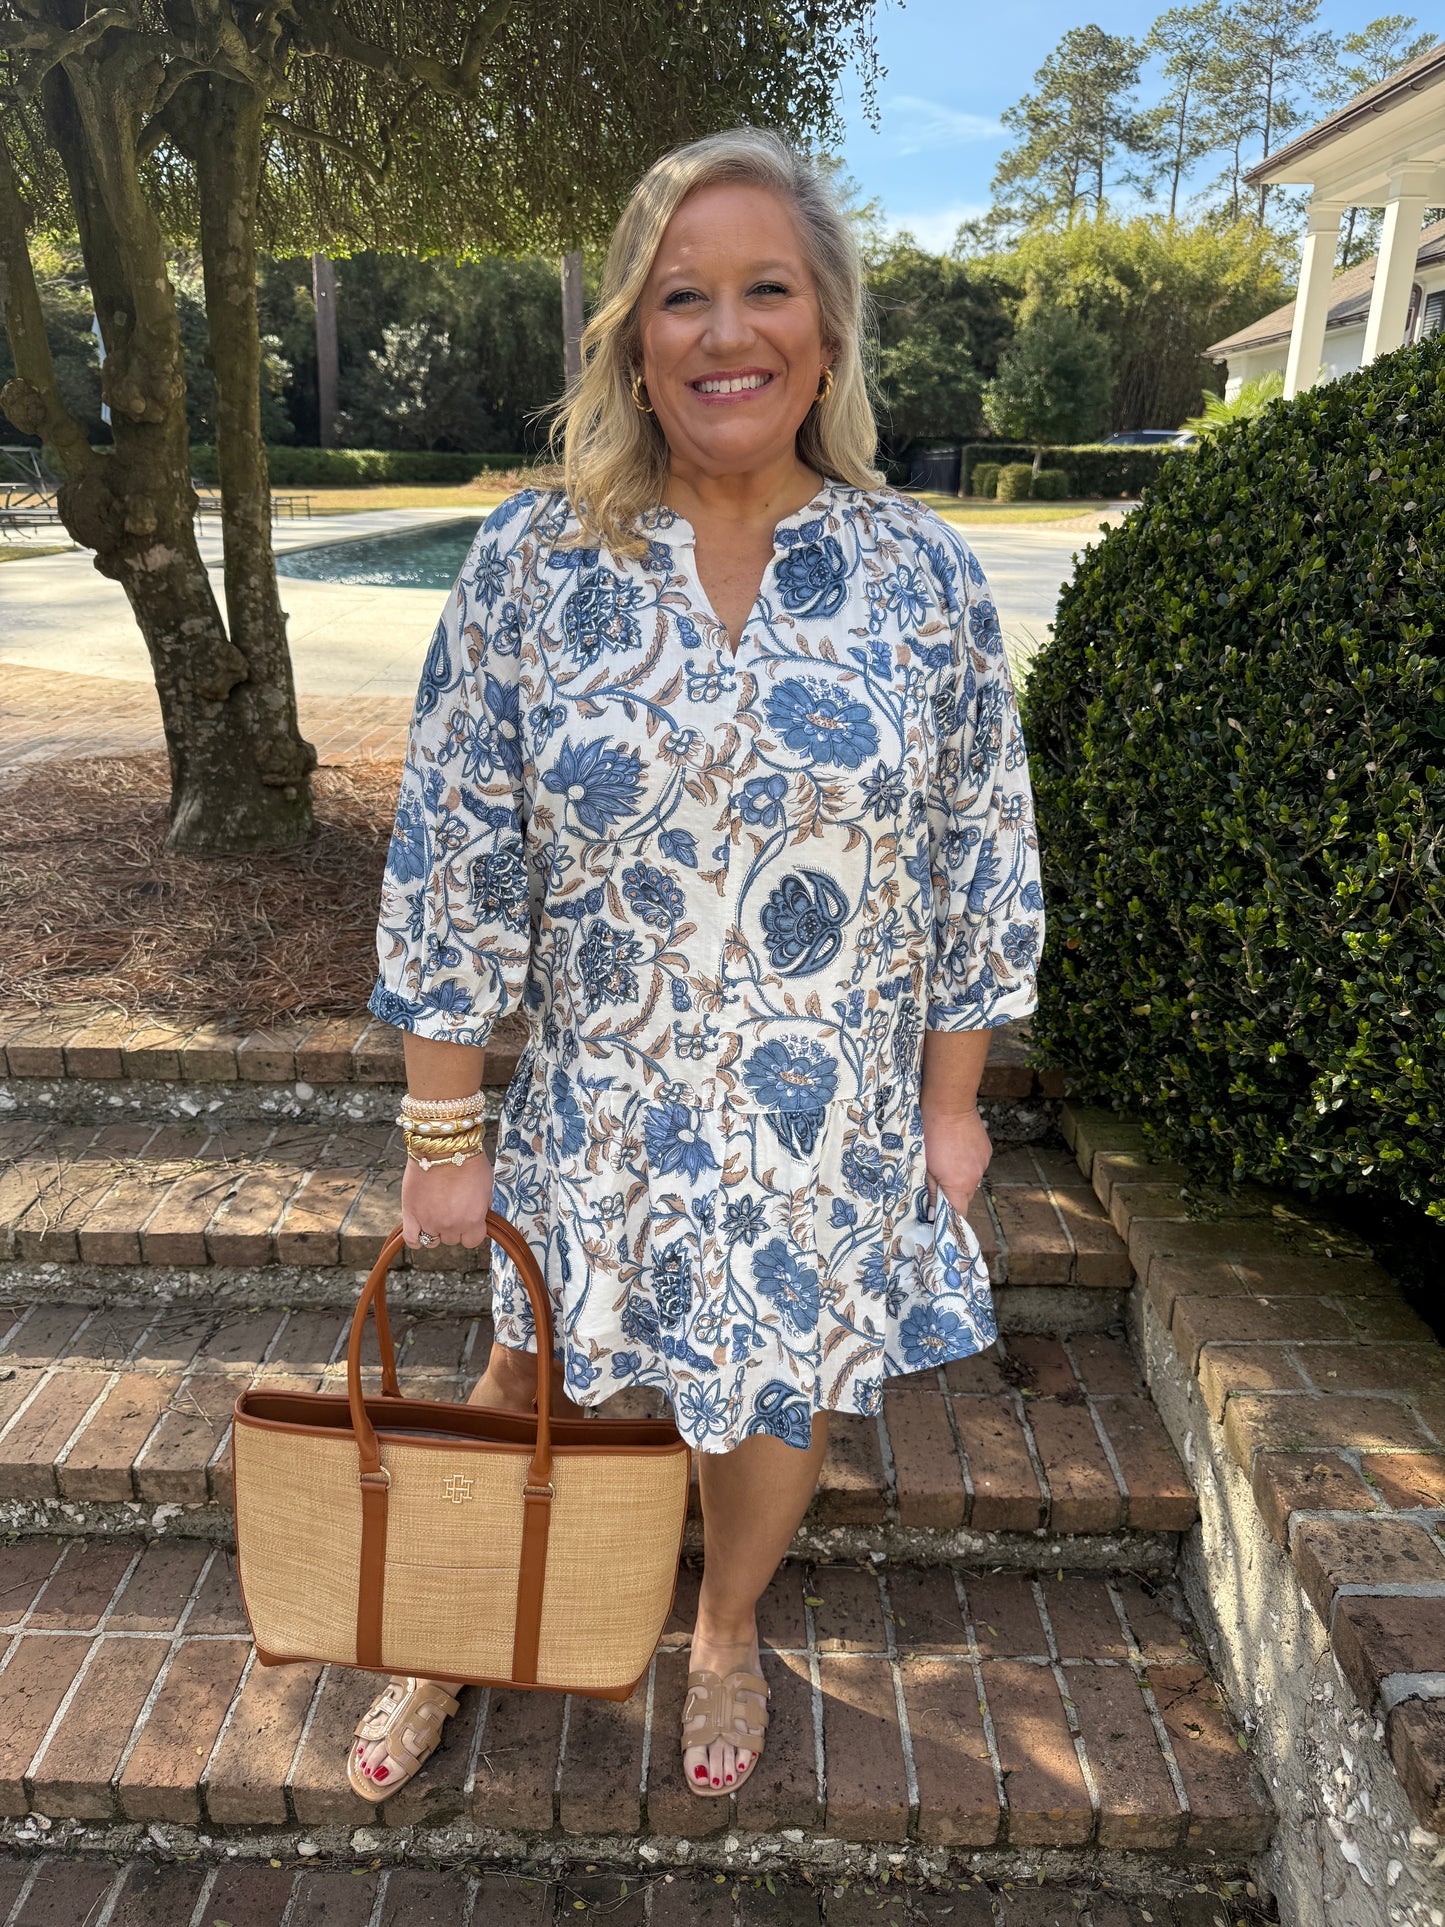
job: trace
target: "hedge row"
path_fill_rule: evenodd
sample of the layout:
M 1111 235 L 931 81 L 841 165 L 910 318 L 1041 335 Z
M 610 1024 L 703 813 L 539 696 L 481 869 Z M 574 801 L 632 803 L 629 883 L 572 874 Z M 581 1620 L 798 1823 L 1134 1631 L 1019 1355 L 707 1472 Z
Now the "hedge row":
M 1078 496 L 1137 496 L 1155 479 L 1172 456 L 1192 451 L 1158 447 L 1112 448 L 1081 446 L 1046 448 L 1044 455 L 1045 466 L 1064 469 L 1070 478 L 1071 492 Z M 975 492 L 972 485 L 974 467 L 981 462 L 1002 465 L 1026 461 L 1032 465 L 1034 450 L 1027 446 L 995 441 L 963 445 L 960 491 L 964 496 Z
M 534 458 L 518 453 L 463 453 L 448 451 L 392 451 L 269 445 L 266 453 L 273 487 L 342 487 L 376 483 L 409 484 L 466 484 L 485 472 L 527 467 Z M 209 444 L 192 444 L 191 469 L 195 478 L 213 484 L 219 480 L 214 447 Z
M 1050 1062 L 1075 1067 L 1083 1093 L 1144 1116 L 1156 1146 L 1212 1177 L 1374 1192 L 1445 1217 L 1445 468 L 1445 335 L 1275 406 L 1162 469 L 1139 510 L 1085 552 L 1024 688 L 1025 722 L 1037 795 L 1050 927 L 1034 1035 Z

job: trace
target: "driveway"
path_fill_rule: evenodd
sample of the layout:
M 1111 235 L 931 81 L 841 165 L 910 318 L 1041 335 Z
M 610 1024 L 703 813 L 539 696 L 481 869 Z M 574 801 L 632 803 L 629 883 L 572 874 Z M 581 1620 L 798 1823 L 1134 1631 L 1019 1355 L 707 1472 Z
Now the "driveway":
M 283 577 L 281 584 L 298 691 L 317 696 L 413 696 L 425 651 L 444 600 L 435 590 L 335 584 Z M 127 683 L 150 683 L 149 659 L 121 589 L 94 569 L 88 551 L 0 563 L 0 662 Z M 1074 556 L 1091 538 L 1083 532 L 1031 527 L 984 527 L 960 528 L 987 572 L 1014 664 L 1020 668 L 1048 634 L 1059 588 L 1072 572 Z M 277 552 L 459 519 L 455 508 L 367 512 L 279 522 L 272 532 Z M 219 600 L 224 604 L 218 520 L 207 516 L 201 523 L 201 547 Z

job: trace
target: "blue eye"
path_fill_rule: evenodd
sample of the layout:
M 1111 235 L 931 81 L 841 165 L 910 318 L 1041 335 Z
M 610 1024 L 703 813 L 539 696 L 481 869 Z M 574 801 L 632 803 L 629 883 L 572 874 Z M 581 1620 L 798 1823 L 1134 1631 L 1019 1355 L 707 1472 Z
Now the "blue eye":
M 694 290 L 676 290 L 665 299 L 664 306 L 671 307 L 700 298 Z

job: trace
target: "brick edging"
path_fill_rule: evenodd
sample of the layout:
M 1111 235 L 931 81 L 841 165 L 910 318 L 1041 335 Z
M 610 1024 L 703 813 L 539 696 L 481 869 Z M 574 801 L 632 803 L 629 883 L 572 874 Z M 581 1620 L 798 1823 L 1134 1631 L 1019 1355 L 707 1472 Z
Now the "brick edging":
M 1066 1103 L 1060 1119 L 1067 1143 L 1128 1249 L 1138 1285 L 1195 1383 L 1225 1449 L 1247 1476 L 1262 1521 L 1291 1564 L 1325 1631 L 1341 1670 L 1364 1710 L 1384 1722 L 1389 1752 L 1418 1820 L 1433 1831 L 1445 1830 L 1445 1352 L 1381 1267 L 1324 1215 L 1290 1196 L 1247 1187 L 1236 1200 L 1209 1200 L 1214 1215 L 1190 1215 L 1184 1170 L 1148 1157 L 1140 1125 L 1115 1113 Z
M 103 1005 L 66 1005 L 47 1012 L 0 1011 L 0 1075 L 16 1079 L 131 1080 L 215 1084 L 401 1084 L 404 1080 L 402 1032 L 362 1012 L 258 1029 L 219 1020 L 197 1022 L 157 1015 L 129 1017 Z M 1027 1027 L 1007 1026 L 995 1032 L 980 1095 L 993 1101 L 1056 1100 L 1063 1096 L 1063 1073 L 1033 1068 L 1027 1058 Z M 506 1021 L 484 1055 L 483 1084 L 504 1087 L 510 1080 L 527 1038 L 520 1018 Z

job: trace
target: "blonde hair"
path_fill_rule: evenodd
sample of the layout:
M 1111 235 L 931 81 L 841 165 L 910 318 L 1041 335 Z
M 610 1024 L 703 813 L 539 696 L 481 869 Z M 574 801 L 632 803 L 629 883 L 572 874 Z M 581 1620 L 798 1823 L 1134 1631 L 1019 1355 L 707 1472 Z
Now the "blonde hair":
M 646 552 L 637 517 L 661 502 L 668 468 L 668 448 L 655 416 L 638 411 L 630 387 L 641 360 L 637 308 L 665 229 L 684 199 L 704 187 L 724 182 L 756 185 L 774 191 L 793 210 L 816 290 L 823 340 L 833 353 L 831 392 L 811 407 L 797 433 L 797 458 L 825 477 L 866 489 L 882 480 L 872 463 L 878 437 L 861 352 L 864 297 L 860 257 L 849 225 L 821 174 L 770 130 L 739 128 L 691 142 L 659 158 L 638 183 L 613 232 L 605 265 L 600 305 L 582 334 L 583 370 L 561 401 L 552 427 L 552 447 L 562 449 L 560 479 L 581 525 L 580 541 L 628 556 Z

